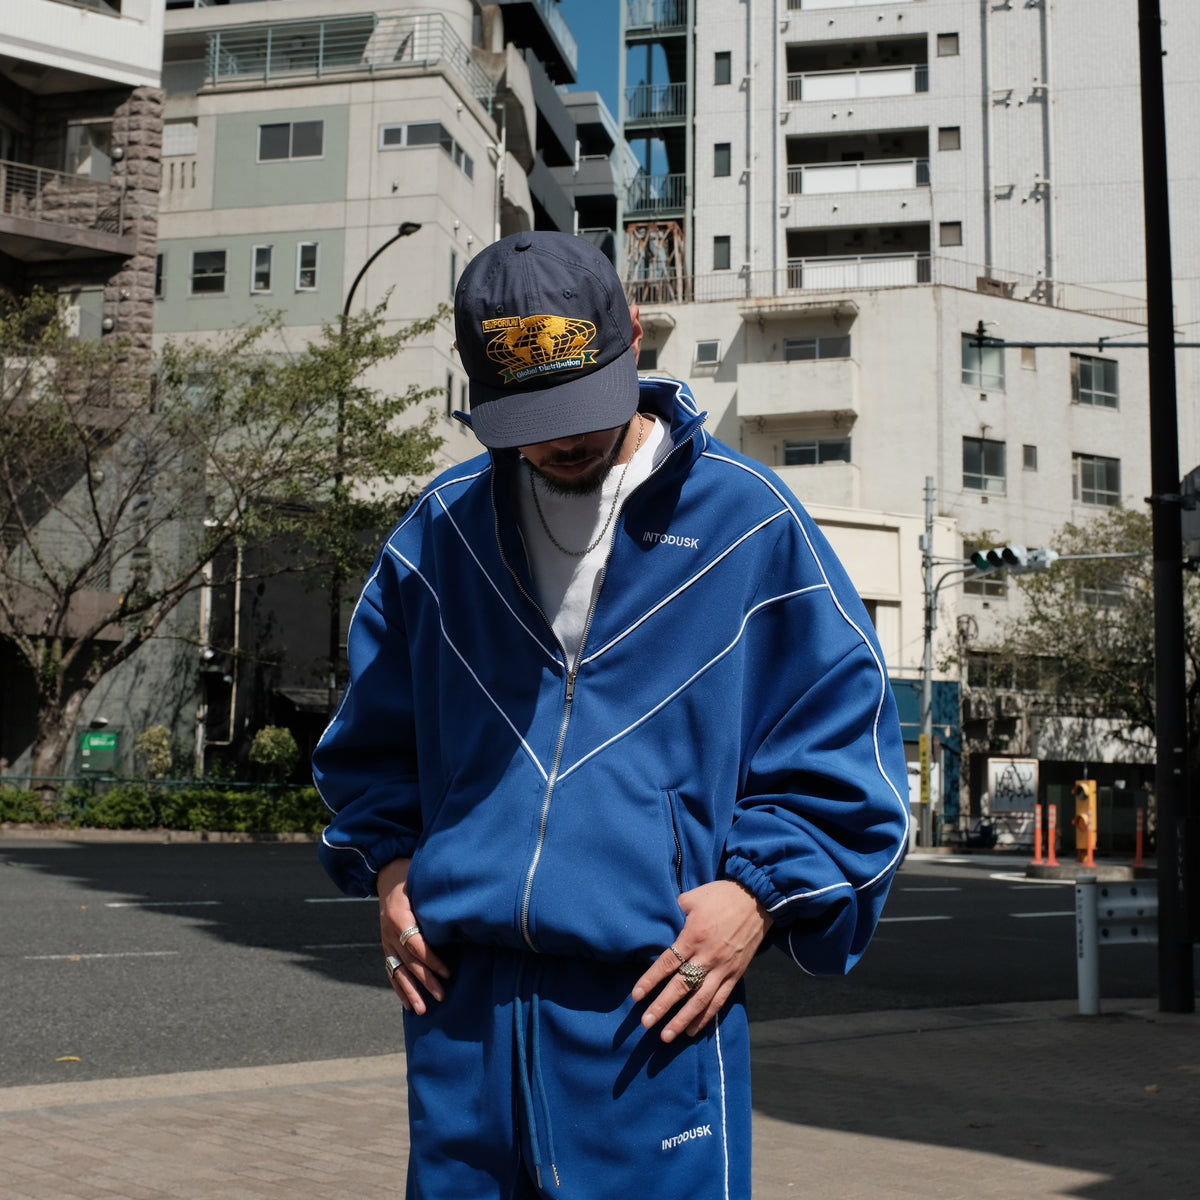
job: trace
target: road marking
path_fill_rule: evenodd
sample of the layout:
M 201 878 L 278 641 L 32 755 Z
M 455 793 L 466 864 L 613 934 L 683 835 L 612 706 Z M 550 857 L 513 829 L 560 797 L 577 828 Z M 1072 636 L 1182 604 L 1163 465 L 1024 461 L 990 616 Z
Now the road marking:
M 1035 918 L 1058 917 L 1073 917 L 1077 914 L 1073 910 L 1069 911 L 1050 911 L 1044 912 L 1012 913 L 1008 915 L 1014 918 Z
M 308 951 L 373 948 L 381 949 L 381 942 L 377 939 L 372 941 L 364 942 L 310 944 L 302 945 L 299 949 Z
M 960 892 L 963 888 L 955 886 L 946 886 L 944 887 L 902 887 L 898 890 L 905 892 L 921 893 L 944 892 Z
M 312 904 L 333 903 L 339 903 L 372 902 L 378 899 L 374 896 L 360 897 L 340 896 L 337 897 L 306 898 L 304 902 Z
M 880 923 L 915 922 L 942 921 L 953 919 L 948 915 L 923 915 L 921 916 L 898 916 L 884 917 L 880 918 Z
M 1074 879 L 1057 879 L 1053 878 L 1039 879 L 1031 878 L 1023 874 L 998 872 L 989 874 L 990 879 L 1013 883 L 1025 887 L 1034 887 L 1050 885 L 1055 886 L 1067 885 L 1074 886 Z
M 175 950 L 166 951 L 125 952 L 40 955 L 30 955 L 24 956 L 27 961 L 74 961 L 100 959 L 177 956 L 182 952 Z
M 170 907 L 209 906 L 219 905 L 222 901 L 214 900 L 181 900 L 177 901 L 142 901 L 106 902 L 105 906 L 111 908 Z

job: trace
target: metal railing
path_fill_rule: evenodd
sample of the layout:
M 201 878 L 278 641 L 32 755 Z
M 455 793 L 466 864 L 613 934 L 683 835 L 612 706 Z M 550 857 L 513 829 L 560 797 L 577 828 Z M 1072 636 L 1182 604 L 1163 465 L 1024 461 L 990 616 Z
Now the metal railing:
M 898 158 L 892 159 L 795 165 L 787 167 L 787 189 L 789 194 L 827 194 L 906 189 L 929 186 L 929 158 Z
M 626 0 L 626 30 L 649 28 L 653 30 L 678 29 L 686 29 L 688 13 L 688 0 Z
M 686 114 L 687 102 L 687 85 L 682 82 L 660 85 L 638 85 L 626 89 L 626 121 L 648 121 L 679 118 Z
M 560 11 L 558 4 L 549 0 L 534 0 L 534 4 L 557 41 L 571 67 L 573 72 L 578 68 L 578 50 L 577 41 Z
M 871 5 L 878 8 L 883 4 L 897 4 L 915 2 L 915 0 L 788 0 L 787 7 L 791 11 L 802 10 L 818 10 Z
M 490 111 L 495 85 L 441 13 L 424 13 L 407 15 L 359 16 L 311 22 L 283 22 L 271 25 L 213 31 L 208 38 L 206 62 L 207 81 L 216 87 L 225 82 L 273 81 L 423 68 L 446 64 L 484 107 Z
M 687 176 L 683 174 L 638 175 L 629 184 L 626 190 L 624 213 L 626 217 L 635 217 L 683 209 L 685 205 Z
M 0 160 L 0 212 L 7 216 L 121 235 L 124 230 L 124 188 L 120 185 L 16 162 Z
M 927 63 L 909 65 L 872 67 L 855 70 L 827 70 L 796 73 L 787 75 L 787 101 L 792 102 L 819 101 L 880 97 L 923 93 L 928 91 L 929 72 Z

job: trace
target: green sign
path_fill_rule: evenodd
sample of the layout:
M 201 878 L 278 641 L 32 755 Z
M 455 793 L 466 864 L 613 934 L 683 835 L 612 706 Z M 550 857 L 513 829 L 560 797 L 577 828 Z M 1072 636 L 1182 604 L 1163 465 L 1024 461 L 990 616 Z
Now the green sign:
M 80 734 L 80 768 L 82 773 L 110 773 L 116 770 L 119 749 L 120 735 L 118 731 L 96 731 L 88 730 Z

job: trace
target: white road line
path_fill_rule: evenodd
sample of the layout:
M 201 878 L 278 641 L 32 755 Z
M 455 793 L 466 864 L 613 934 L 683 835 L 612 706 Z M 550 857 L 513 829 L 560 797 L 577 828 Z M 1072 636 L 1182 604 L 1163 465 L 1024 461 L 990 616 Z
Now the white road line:
M 337 897 L 306 898 L 304 902 L 311 904 L 336 903 L 350 903 L 373 902 L 377 900 L 375 896 L 360 897 L 341 896 Z
M 119 958 L 156 957 L 177 956 L 182 952 L 175 950 L 165 951 L 127 952 L 42 955 L 28 955 L 23 957 L 28 961 L 72 961 Z
M 958 892 L 962 891 L 962 887 L 952 886 L 946 886 L 942 887 L 902 887 L 898 890 L 905 892 L 920 893 L 947 892 Z
M 377 940 L 366 942 L 312 944 L 301 945 L 300 950 L 307 951 L 373 948 L 381 950 L 381 941 Z
M 1039 912 L 1017 913 L 1010 913 L 1009 916 L 1015 918 L 1023 918 L 1027 919 L 1036 918 L 1059 917 L 1073 917 L 1077 914 L 1071 909 L 1070 911 L 1055 911 Z
M 177 901 L 144 901 L 106 902 L 105 907 L 114 908 L 174 907 L 209 906 L 219 905 L 222 901 L 214 900 L 181 900 Z
M 880 923 L 917 922 L 940 921 L 949 920 L 953 919 L 948 915 L 924 915 L 920 916 L 900 916 L 884 917 L 880 918 Z
M 1007 882 L 1027 887 L 1044 886 L 1060 886 L 1065 885 L 1074 886 L 1074 878 L 1061 879 L 1055 878 L 1037 879 L 1031 878 L 1023 874 L 998 872 L 989 874 L 990 879 Z

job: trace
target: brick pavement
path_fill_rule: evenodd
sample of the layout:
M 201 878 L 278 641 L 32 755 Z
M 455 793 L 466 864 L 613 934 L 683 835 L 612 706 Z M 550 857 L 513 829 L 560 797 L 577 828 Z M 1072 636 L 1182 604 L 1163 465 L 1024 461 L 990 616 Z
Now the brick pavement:
M 755 1200 L 845 1200 L 919 1197 L 923 1200 L 1066 1197 L 1108 1200 L 1191 1200 L 1200 1194 L 1200 1018 L 1162 1015 L 1107 1001 L 1103 1017 L 1079 1018 L 1071 1003 L 849 1015 L 761 1023 L 753 1027 L 755 1080 Z M 402 1195 L 407 1142 L 403 1054 L 381 1057 L 0 1090 L 0 1195 L 6 1200 L 358 1200 Z

